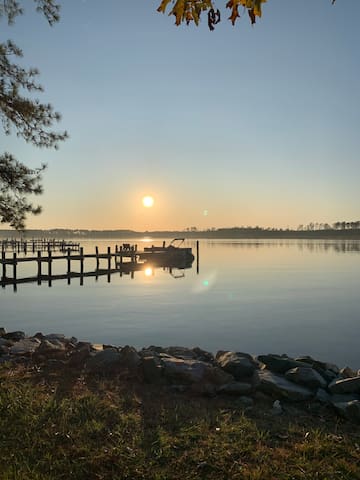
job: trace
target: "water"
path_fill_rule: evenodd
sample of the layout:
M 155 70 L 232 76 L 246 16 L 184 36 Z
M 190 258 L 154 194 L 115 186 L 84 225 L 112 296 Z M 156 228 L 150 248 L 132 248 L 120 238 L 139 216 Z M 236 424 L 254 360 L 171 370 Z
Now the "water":
M 191 270 L 168 272 L 158 268 L 152 272 L 135 272 L 134 276 L 113 274 L 109 284 L 107 277 L 85 278 L 83 287 L 78 279 L 72 279 L 70 287 L 65 280 L 54 281 L 52 286 L 31 284 L 19 285 L 16 294 L 10 285 L 0 291 L 0 325 L 9 331 L 19 329 L 29 334 L 58 332 L 84 340 L 140 347 L 152 344 L 166 346 L 170 345 L 199 346 L 214 353 L 221 348 L 254 353 L 286 353 L 290 355 L 308 354 L 320 359 L 334 362 L 341 366 L 360 367 L 358 339 L 360 332 L 360 242 L 313 241 L 203 240 L 200 244 L 200 271 L 197 275 L 195 261 Z M 86 252 L 94 252 L 97 244 L 101 252 L 106 252 L 106 247 L 121 244 L 122 240 L 87 240 L 82 243 Z M 53 273 L 65 273 L 65 262 L 54 262 Z M 30 265 L 22 265 L 18 271 L 18 276 L 29 274 Z M 139 239 L 135 240 L 141 250 L 145 244 Z M 189 241 L 186 246 L 195 247 L 195 243 Z M 33 264 L 31 274 L 36 274 L 36 268 Z

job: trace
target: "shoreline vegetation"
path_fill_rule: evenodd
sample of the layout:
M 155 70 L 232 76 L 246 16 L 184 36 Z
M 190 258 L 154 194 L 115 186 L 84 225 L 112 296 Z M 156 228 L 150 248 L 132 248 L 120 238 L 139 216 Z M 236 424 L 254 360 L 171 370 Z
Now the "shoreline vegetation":
M 261 355 L 256 357 L 240 352 L 219 351 L 215 356 L 199 348 L 171 347 L 149 347 L 138 350 L 129 346 L 94 344 L 57 334 L 26 336 L 24 332 L 8 332 L 0 327 L 0 479 L 132 479 L 152 480 L 179 479 L 304 480 L 354 480 L 360 478 L 360 373 L 308 357 L 294 359 L 284 355 Z
M 354 240 L 360 240 L 360 227 L 358 227 L 358 222 L 348 222 L 349 226 L 344 226 L 341 222 L 337 222 L 342 224 L 338 227 L 320 228 L 316 225 L 302 226 L 295 230 L 291 229 L 278 229 L 272 228 L 250 227 L 219 228 L 215 229 L 199 230 L 195 227 L 184 230 L 144 231 L 137 231 L 124 229 L 104 230 L 78 229 L 65 229 L 61 228 L 42 230 L 29 229 L 24 232 L 17 232 L 14 230 L 4 229 L 0 230 L 0 238 L 75 238 L 79 239 L 96 238 L 102 238 L 107 239 L 148 237 L 155 238 L 172 238 L 203 239 L 299 239 Z M 350 226 L 354 224 L 357 226 Z

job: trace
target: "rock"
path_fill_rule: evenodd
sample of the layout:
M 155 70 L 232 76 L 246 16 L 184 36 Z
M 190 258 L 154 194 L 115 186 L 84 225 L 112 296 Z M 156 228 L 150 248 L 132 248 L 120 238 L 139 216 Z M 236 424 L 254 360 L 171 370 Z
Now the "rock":
M 143 374 L 145 382 L 151 384 L 160 384 L 164 383 L 163 372 L 163 368 L 160 359 L 156 356 L 147 356 L 142 358 L 142 362 Z
M 309 365 L 313 368 L 325 378 L 328 382 L 330 382 L 339 375 L 339 368 L 335 364 L 327 363 L 329 362 L 324 362 L 314 359 L 310 356 L 303 356 L 296 358 L 296 360 Z
M 85 362 L 90 356 L 90 352 L 91 344 L 87 342 L 80 342 L 76 345 L 76 349 L 70 352 L 70 356 L 68 362 L 69 367 L 79 368 L 83 367 L 83 366 Z
M 252 376 L 256 368 L 256 365 L 253 359 L 247 354 L 242 354 L 242 353 L 227 351 L 229 352 L 220 352 L 216 355 L 216 359 L 219 366 L 224 370 L 234 376 L 235 379 L 238 380 Z
M 253 389 L 251 384 L 242 382 L 235 381 L 224 385 L 221 385 L 217 390 L 218 393 L 223 393 L 225 394 L 238 396 L 243 395 L 247 395 L 251 393 Z
M 306 367 L 307 365 L 301 362 L 295 360 L 291 358 L 286 355 L 269 354 L 267 355 L 258 355 L 257 360 L 266 365 L 266 368 L 272 372 L 279 373 L 284 373 L 289 370 L 293 368 L 300 367 Z
M 357 373 L 354 371 L 349 367 L 345 367 L 341 369 L 339 373 L 341 377 L 345 379 L 346 378 L 352 378 L 357 376 Z
M 15 358 L 10 356 L 11 355 L 5 354 L 7 355 L 1 355 L 0 358 L 0 364 L 4 364 L 5 363 L 10 362 Z
M 271 411 L 272 415 L 276 415 L 274 416 L 281 415 L 283 413 L 283 409 L 279 400 L 275 400 L 277 401 L 274 401 Z
M 1 327 L 0 328 L 0 337 L 3 337 L 6 333 L 6 332 L 5 328 Z
M 5 334 L 2 336 L 3 338 L 17 342 L 23 339 L 25 339 L 25 333 L 22 331 L 13 331 L 15 332 L 10 332 Z
M 359 392 L 360 394 L 360 376 L 355 376 L 357 377 L 342 379 L 336 379 L 328 385 L 328 388 L 330 392 L 335 394 L 336 393 L 340 394 L 347 393 L 355 393 Z
M 195 359 L 196 355 L 192 349 L 184 347 L 176 346 L 171 346 L 164 349 L 164 352 L 173 357 L 174 357 L 186 360 L 191 360 Z
M 260 384 L 259 388 L 266 393 L 268 393 L 283 398 L 294 401 L 305 401 L 311 398 L 314 394 L 308 388 L 295 384 L 291 382 L 285 378 L 279 375 L 267 370 L 263 370 L 259 372 Z
M 289 380 L 300 385 L 303 385 L 311 389 L 326 388 L 327 384 L 326 380 L 314 369 L 310 367 L 297 367 L 289 370 L 285 373 L 285 377 Z
M 58 340 L 54 339 L 52 341 L 46 340 L 48 339 L 43 339 L 39 347 L 38 352 L 44 354 L 49 354 L 55 352 L 62 352 L 66 351 L 66 347 L 65 344 Z
M 321 388 L 318 388 L 317 392 L 316 390 L 315 399 L 319 402 L 325 404 L 329 404 L 331 401 L 331 395 L 325 390 Z
M 64 334 L 54 333 L 50 333 L 52 334 L 45 335 L 44 338 L 50 341 L 54 340 L 65 341 L 66 339 Z
M 196 347 L 192 349 L 195 355 L 195 358 L 198 360 L 203 361 L 209 363 L 214 363 L 214 358 L 213 354 L 202 349 L 198 347 Z
M 354 401 L 334 403 L 335 404 L 333 404 L 337 411 L 343 416 L 349 420 L 355 422 L 360 423 L 360 401 L 358 400 L 352 400 Z
M 120 356 L 119 360 L 122 367 L 130 370 L 134 370 L 137 368 L 140 363 L 141 359 L 137 352 L 135 348 L 130 346 L 125 346 L 119 351 Z
M 186 384 L 190 384 L 198 382 L 210 383 L 212 384 L 219 385 L 231 382 L 234 378 L 232 376 L 227 374 L 220 369 L 212 366 L 204 362 L 195 360 L 185 360 L 173 357 L 165 357 L 161 356 L 161 361 L 164 368 L 164 375 L 171 383 Z
M 119 352 L 114 349 L 107 349 L 97 353 L 93 356 L 89 357 L 86 363 L 86 371 L 93 373 L 112 373 L 119 370 L 121 367 L 121 357 Z
M 30 355 L 34 353 L 39 347 L 41 343 L 39 339 L 35 338 L 27 338 L 17 342 L 11 347 L 10 348 L 10 353 L 13 355 Z

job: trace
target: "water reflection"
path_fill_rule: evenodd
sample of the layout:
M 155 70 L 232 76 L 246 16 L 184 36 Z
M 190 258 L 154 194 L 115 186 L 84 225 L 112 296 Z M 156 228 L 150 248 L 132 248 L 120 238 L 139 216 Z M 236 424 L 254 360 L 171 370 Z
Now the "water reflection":
M 294 248 L 295 245 L 300 251 L 308 250 L 310 252 L 322 253 L 320 252 L 353 253 L 360 253 L 360 240 L 310 240 L 242 240 L 215 241 L 210 240 L 206 242 L 209 248 L 217 249 L 220 245 L 236 249 L 240 249 L 251 250 L 265 248 Z

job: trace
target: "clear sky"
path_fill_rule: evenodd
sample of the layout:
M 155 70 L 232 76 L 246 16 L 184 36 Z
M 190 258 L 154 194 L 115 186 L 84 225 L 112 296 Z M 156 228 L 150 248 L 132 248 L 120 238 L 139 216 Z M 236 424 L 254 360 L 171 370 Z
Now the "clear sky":
M 263 6 L 263 18 L 252 28 L 246 14 L 234 28 L 225 18 L 211 33 L 204 17 L 200 27 L 174 26 L 173 18 L 155 12 L 160 0 L 62 0 L 61 22 L 50 28 L 42 16 L 35 13 L 29 1 L 25 15 L 11 27 L 1 24 L 1 39 L 12 38 L 24 51 L 24 65 L 39 67 L 45 91 L 40 100 L 51 102 L 62 115 L 62 123 L 55 128 L 68 130 L 70 137 L 57 151 L 37 149 L 13 135 L 0 134 L 0 151 L 9 151 L 32 167 L 46 161 L 48 168 L 44 176 L 45 195 L 35 198 L 45 207 L 41 216 L 28 218 L 28 228 L 45 228 L 134 229 L 138 230 L 198 228 L 250 225 L 286 227 L 304 223 L 359 219 L 360 137 L 360 0 L 338 0 L 333 7 L 330 0 L 270 0 Z M 140 200 L 146 193 L 156 199 L 153 208 L 144 208 Z M 217 0 L 217 6 L 224 5 L 226 0 Z

